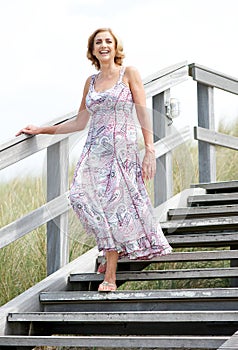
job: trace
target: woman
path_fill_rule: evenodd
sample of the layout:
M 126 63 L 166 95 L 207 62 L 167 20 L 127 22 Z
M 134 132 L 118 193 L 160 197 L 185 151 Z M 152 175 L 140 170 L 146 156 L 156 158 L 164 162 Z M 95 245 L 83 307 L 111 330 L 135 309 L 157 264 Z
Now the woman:
M 99 73 L 89 77 L 86 81 L 78 114 L 76 119 L 63 124 L 45 127 L 28 126 L 19 131 L 17 135 L 22 133 L 33 134 L 50 134 L 69 133 L 85 129 L 91 115 L 89 131 L 87 139 L 75 171 L 73 182 L 70 191 L 70 199 L 72 206 L 87 232 L 95 235 L 99 251 L 103 251 L 107 262 L 99 267 L 99 272 L 105 272 L 104 280 L 99 286 L 98 291 L 116 291 L 116 270 L 119 257 L 126 256 L 132 259 L 149 259 L 157 255 L 169 254 L 172 250 L 161 229 L 155 222 L 152 212 L 152 206 L 145 187 L 144 180 L 153 178 L 155 174 L 156 164 L 152 130 L 146 108 L 146 98 L 142 82 L 138 71 L 132 67 L 126 67 L 122 66 L 124 55 L 122 45 L 110 28 L 100 28 L 89 37 L 87 56 Z M 145 155 L 141 166 L 139 159 L 139 153 L 137 143 L 136 126 L 133 114 L 134 106 L 141 127 L 145 145 Z

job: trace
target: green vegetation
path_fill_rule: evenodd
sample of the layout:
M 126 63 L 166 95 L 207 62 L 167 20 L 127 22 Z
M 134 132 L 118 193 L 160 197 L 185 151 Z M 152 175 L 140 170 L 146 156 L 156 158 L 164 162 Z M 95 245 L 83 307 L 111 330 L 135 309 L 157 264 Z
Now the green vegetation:
M 1 277 L 0 282 L 0 306 L 14 297 L 46 277 L 46 231 L 45 224 L 21 239 L 0 250 L 0 273 Z M 15 220 L 45 203 L 44 189 L 44 185 L 41 178 L 30 177 L 22 179 L 15 179 L 6 184 L 0 184 L 0 226 L 2 227 Z M 173 152 L 174 168 L 173 172 L 174 184 L 174 193 L 177 193 L 184 189 L 189 187 L 191 183 L 198 183 L 198 173 L 197 150 L 196 143 L 188 143 L 181 146 Z M 86 235 L 83 231 L 74 213 L 70 210 L 69 225 L 70 251 L 70 261 L 74 259 L 95 245 L 94 239 Z M 217 147 L 217 181 L 225 181 L 237 179 L 238 169 L 238 152 L 228 149 Z M 137 289 L 146 288 L 185 288 L 200 287 L 204 286 L 204 281 L 196 280 L 182 281 L 164 281 L 141 283 L 128 283 L 121 287 Z M 168 264 L 153 264 L 149 268 L 158 269 L 164 269 L 185 268 L 189 266 L 184 263 L 172 263 Z M 228 128 L 223 125 L 220 126 L 220 131 L 228 134 L 237 136 L 238 132 L 238 122 Z M 207 281 L 206 287 L 226 286 L 227 281 L 216 279 Z M 224 262 L 206 263 L 206 267 L 216 266 L 225 267 Z M 147 183 L 148 192 L 152 195 L 153 181 Z M 192 267 L 204 267 L 204 263 L 194 263 Z

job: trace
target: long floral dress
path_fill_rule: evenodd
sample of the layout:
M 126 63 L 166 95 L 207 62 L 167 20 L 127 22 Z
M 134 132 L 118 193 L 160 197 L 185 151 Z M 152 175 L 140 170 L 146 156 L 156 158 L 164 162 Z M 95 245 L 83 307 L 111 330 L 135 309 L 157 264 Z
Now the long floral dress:
M 88 94 L 86 98 L 86 106 L 91 116 L 88 136 L 76 168 L 70 191 L 70 200 L 73 208 L 87 232 L 95 235 L 99 251 L 116 250 L 122 256 L 126 256 L 132 259 L 149 259 L 157 255 L 169 254 L 173 250 L 168 243 L 160 227 L 153 217 L 153 209 L 144 184 L 138 150 L 136 123 L 133 114 L 134 103 L 130 89 L 122 80 L 125 68 L 122 66 L 119 79 L 113 87 L 103 92 L 96 92 L 94 85 L 97 75 L 92 76 Z

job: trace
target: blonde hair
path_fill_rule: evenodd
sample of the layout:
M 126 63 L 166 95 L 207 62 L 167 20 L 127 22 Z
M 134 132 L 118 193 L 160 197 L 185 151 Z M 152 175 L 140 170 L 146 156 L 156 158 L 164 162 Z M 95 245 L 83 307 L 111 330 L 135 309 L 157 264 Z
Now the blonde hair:
M 123 46 L 121 41 L 113 32 L 110 28 L 100 28 L 96 30 L 90 36 L 88 40 L 87 57 L 92 63 L 96 68 L 98 71 L 100 68 L 100 64 L 98 60 L 93 54 L 94 44 L 94 40 L 97 34 L 101 32 L 108 32 L 111 34 L 115 41 L 115 50 L 116 52 L 114 60 L 115 63 L 120 66 L 122 65 L 125 55 L 123 51 Z

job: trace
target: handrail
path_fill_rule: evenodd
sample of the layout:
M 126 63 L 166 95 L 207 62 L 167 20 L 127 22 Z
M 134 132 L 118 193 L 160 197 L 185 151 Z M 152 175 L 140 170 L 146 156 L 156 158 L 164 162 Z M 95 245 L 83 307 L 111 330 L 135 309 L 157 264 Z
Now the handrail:
M 212 87 L 218 88 L 223 90 L 234 94 L 238 94 L 238 79 L 229 75 L 222 73 L 195 63 L 191 63 L 193 64 L 189 64 L 189 75 L 196 81 Z

